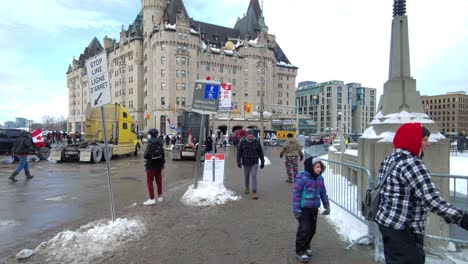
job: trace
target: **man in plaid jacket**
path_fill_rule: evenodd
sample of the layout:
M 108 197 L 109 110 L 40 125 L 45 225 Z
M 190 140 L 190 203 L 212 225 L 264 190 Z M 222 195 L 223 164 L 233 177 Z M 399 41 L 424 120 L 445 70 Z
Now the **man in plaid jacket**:
M 253 137 L 253 130 L 247 130 L 246 137 L 241 140 L 238 146 L 237 153 L 237 165 L 240 169 L 244 165 L 245 190 L 245 194 L 249 194 L 249 181 L 252 176 L 252 197 L 254 200 L 258 199 L 257 194 L 257 178 L 256 176 L 258 168 L 258 162 L 260 158 L 260 168 L 263 169 L 264 167 L 264 155 L 263 150 L 259 141 Z
M 430 174 L 426 166 L 422 161 L 423 151 L 430 145 L 429 140 L 430 132 L 419 123 L 408 123 L 402 125 L 397 131 L 393 140 L 394 148 L 393 153 L 384 159 L 379 170 L 379 184 L 382 184 L 379 208 L 375 219 L 382 234 L 386 264 L 404 263 L 421 264 L 425 263 L 425 254 L 423 248 L 424 228 L 428 210 L 444 218 L 447 223 L 455 223 L 468 231 L 468 214 L 442 199 L 439 192 L 431 180 Z M 394 161 L 396 164 L 394 168 L 388 175 L 385 181 L 381 182 Z

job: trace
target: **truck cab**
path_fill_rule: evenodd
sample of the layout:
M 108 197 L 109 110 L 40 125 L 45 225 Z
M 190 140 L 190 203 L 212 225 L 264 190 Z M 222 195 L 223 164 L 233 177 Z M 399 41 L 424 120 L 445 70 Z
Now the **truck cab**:
M 92 109 L 88 103 L 86 118 L 86 123 L 85 134 L 83 142 L 60 147 L 52 151 L 51 159 L 62 161 L 77 160 L 87 162 L 99 162 L 105 159 L 104 150 L 105 146 L 104 137 L 104 130 L 101 109 L 99 108 Z M 118 156 L 132 154 L 136 155 L 141 149 L 142 143 L 137 134 L 133 119 L 126 108 L 118 104 L 109 104 L 104 106 L 105 126 L 110 156 Z

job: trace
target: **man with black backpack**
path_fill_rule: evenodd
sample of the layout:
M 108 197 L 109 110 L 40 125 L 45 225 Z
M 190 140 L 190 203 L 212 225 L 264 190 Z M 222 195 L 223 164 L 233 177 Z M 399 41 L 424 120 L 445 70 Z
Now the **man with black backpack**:
M 378 209 L 375 218 L 382 236 L 384 247 L 385 263 L 390 264 L 402 263 L 421 264 L 425 263 L 424 242 L 425 222 L 428 210 L 444 218 L 446 222 L 460 225 L 463 229 L 468 230 L 468 214 L 460 209 L 443 200 L 431 179 L 430 174 L 426 166 L 422 161 L 423 151 L 430 145 L 429 141 L 430 131 L 418 123 L 408 123 L 402 125 L 396 132 L 393 140 L 394 150 L 382 163 L 379 172 L 380 199 Z
M 163 202 L 162 193 L 162 170 L 164 169 L 165 159 L 164 150 L 163 145 L 164 143 L 162 139 L 158 137 L 159 131 L 153 128 L 148 131 L 148 142 L 147 147 L 144 154 L 144 158 L 146 162 L 145 166 L 147 178 L 147 186 L 149 193 L 149 199 L 143 203 L 144 205 L 151 206 L 156 203 L 153 184 L 153 181 L 156 181 L 158 195 L 157 202 Z

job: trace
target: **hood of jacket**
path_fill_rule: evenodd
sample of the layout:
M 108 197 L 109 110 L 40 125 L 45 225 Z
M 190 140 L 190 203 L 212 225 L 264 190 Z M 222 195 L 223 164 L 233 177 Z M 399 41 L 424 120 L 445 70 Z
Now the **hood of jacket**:
M 393 144 L 395 149 L 399 148 L 406 150 L 410 152 L 417 157 L 421 154 L 422 140 L 422 127 L 421 123 L 406 123 L 401 126 L 397 130 L 393 140 Z
M 22 130 L 20 133 L 20 136 L 23 137 L 30 138 L 30 133 L 26 131 Z

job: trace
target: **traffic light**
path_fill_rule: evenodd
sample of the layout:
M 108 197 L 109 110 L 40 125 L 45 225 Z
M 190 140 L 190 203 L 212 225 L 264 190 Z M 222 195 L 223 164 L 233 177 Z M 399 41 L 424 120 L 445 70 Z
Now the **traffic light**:
M 244 107 L 244 111 L 247 113 L 251 113 L 252 108 L 251 110 L 251 104 L 249 103 L 245 103 Z

